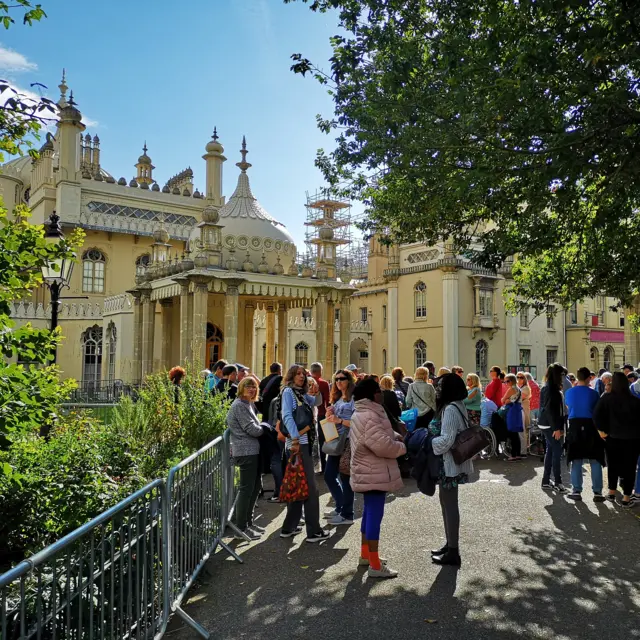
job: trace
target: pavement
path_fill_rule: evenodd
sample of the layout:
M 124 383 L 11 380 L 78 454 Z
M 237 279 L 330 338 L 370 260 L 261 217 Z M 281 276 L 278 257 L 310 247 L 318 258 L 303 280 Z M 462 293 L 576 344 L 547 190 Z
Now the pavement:
M 220 551 L 213 556 L 191 590 L 183 609 L 211 633 L 211 638 L 223 640 L 334 639 L 488 639 L 629 640 L 640 636 L 640 507 L 625 512 L 612 503 L 593 503 L 586 464 L 584 502 L 574 503 L 562 495 L 541 491 L 541 464 L 538 458 L 516 463 L 495 460 L 478 462 L 479 481 L 460 487 L 462 568 L 441 567 L 431 564 L 429 550 L 444 544 L 442 518 L 438 498 L 421 495 L 410 480 L 402 491 L 387 498 L 379 551 L 399 573 L 399 578 L 383 581 L 368 580 L 365 569 L 357 567 L 360 541 L 359 520 L 352 526 L 334 529 L 329 540 L 319 545 L 305 544 L 303 536 L 287 540 L 277 537 L 286 506 L 260 500 L 257 524 L 269 528 L 263 539 L 254 543 L 232 543 L 245 562 L 241 565 Z M 166 634 L 173 640 L 199 637 L 175 615 Z M 321 505 L 326 509 L 329 494 L 321 481 Z M 362 496 L 356 496 L 356 515 L 362 511 Z

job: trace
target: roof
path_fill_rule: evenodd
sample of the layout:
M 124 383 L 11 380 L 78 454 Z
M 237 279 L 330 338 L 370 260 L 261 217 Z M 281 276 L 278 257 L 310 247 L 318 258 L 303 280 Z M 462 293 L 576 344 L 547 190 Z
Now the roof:
M 275 226 L 285 227 L 272 217 L 260 204 L 252 193 L 247 173 L 242 171 L 239 176 L 236 189 L 229 200 L 220 211 L 220 218 L 242 218 L 267 221 Z

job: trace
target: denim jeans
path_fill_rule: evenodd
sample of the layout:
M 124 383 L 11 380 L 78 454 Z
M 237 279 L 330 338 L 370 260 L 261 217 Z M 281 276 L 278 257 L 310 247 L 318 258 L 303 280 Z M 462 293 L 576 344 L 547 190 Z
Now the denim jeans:
M 284 450 L 284 442 L 278 441 L 278 448 L 272 454 L 270 463 L 270 467 L 274 480 L 274 497 L 279 497 L 280 489 L 284 474 L 283 456 Z
M 547 429 L 542 429 L 547 445 L 544 462 L 543 478 L 542 483 L 545 484 L 549 482 L 553 469 L 554 481 L 557 485 L 562 483 L 561 470 L 561 460 L 563 448 L 563 438 L 557 440 L 553 435 L 554 431 L 552 427 Z
M 352 520 L 354 515 L 354 493 L 351 487 L 349 477 L 339 473 L 339 468 L 340 456 L 334 456 L 328 455 L 325 470 L 325 481 L 336 504 L 336 511 L 345 518 Z
M 583 486 L 583 459 L 577 459 L 572 461 L 571 466 L 571 481 L 574 492 L 581 493 Z M 594 494 L 601 494 L 603 487 L 603 469 L 601 464 L 596 460 L 587 460 L 590 462 L 592 481 L 592 489 Z

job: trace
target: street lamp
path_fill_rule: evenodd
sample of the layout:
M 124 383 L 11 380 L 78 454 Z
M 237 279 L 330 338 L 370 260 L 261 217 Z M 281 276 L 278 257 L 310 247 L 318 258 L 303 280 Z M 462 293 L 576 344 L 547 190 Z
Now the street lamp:
M 51 322 L 50 329 L 53 333 L 58 325 L 58 310 L 61 290 L 65 287 L 69 286 L 74 264 L 74 257 L 70 257 L 50 261 L 42 266 L 42 274 L 45 285 L 49 288 L 51 296 Z M 45 240 L 47 244 L 58 244 L 64 237 L 60 224 L 60 220 L 55 211 L 51 215 L 46 229 Z M 53 358 L 53 363 L 56 363 L 57 349 L 54 347 Z

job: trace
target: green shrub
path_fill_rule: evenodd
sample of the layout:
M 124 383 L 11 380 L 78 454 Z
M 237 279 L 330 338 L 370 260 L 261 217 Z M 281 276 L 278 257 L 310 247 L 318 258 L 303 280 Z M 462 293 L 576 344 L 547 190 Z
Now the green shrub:
M 85 523 L 129 494 L 144 483 L 144 478 L 140 475 L 137 461 L 127 448 L 107 426 L 85 415 L 72 414 L 61 418 L 48 439 L 32 434 L 24 434 L 14 441 L 9 451 L 0 451 L 0 463 L 11 464 L 12 474 L 0 474 L 0 562 L 3 566 L 9 561 L 19 559 L 46 546 Z

